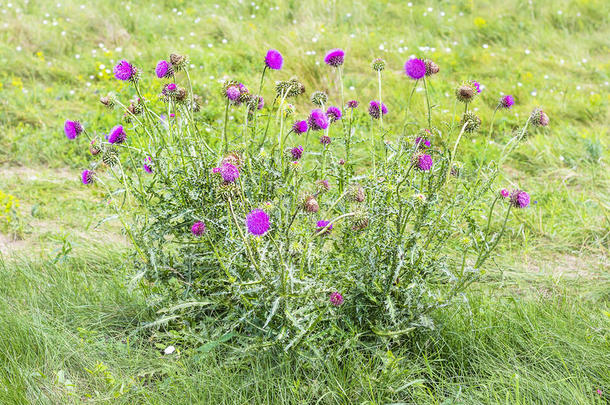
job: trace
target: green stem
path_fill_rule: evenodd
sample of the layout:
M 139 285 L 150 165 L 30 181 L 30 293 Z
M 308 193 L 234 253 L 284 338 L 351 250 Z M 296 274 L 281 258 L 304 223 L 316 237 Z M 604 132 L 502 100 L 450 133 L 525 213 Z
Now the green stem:
M 227 98 L 225 109 L 224 117 L 223 134 L 223 152 L 227 154 L 228 148 L 227 125 L 228 117 L 229 104 L 230 104 L 229 100 Z
M 425 76 L 424 76 L 423 80 L 425 92 L 425 97 L 427 108 L 428 116 L 427 114 L 428 120 L 428 127 L 430 130 L 431 126 L 431 108 L 427 86 L 427 82 Z

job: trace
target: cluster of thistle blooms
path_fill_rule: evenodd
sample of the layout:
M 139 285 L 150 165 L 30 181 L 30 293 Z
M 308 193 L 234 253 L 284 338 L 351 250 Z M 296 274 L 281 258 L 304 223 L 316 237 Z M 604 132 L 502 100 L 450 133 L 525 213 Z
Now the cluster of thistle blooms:
M 289 132 L 299 135 L 322 131 L 319 141 L 325 151 L 332 140 L 327 131 L 329 126 L 341 120 L 344 111 L 358 108 L 359 102 L 351 99 L 341 108 L 327 105 L 328 97 L 324 92 L 316 91 L 311 95 L 311 101 L 317 108 L 312 109 L 306 119 L 294 121 Z M 265 104 L 261 94 L 252 94 L 244 84 L 234 81 L 226 81 L 222 88 L 222 93 L 228 106 L 246 106 L 248 116 L 255 115 Z M 456 99 L 466 105 L 461 124 L 462 129 L 451 156 L 453 160 L 462 132 L 476 132 L 481 124 L 481 119 L 467 108 L 482 90 L 478 81 L 466 81 L 456 88 Z M 125 129 L 119 123 L 105 137 L 106 143 L 91 138 L 90 151 L 93 156 L 104 150 L 103 163 L 112 167 L 117 155 L 110 146 L 123 144 L 128 138 Z M 239 166 L 241 157 L 237 154 L 226 154 L 229 147 L 226 135 L 226 116 L 223 148 L 225 155 L 219 167 L 213 168 L 213 173 L 219 175 L 225 185 L 231 185 L 240 178 Z M 415 148 L 418 152 L 412 156 L 412 165 L 421 172 L 431 171 L 434 163 L 432 157 L 426 150 L 431 148 L 431 129 L 424 129 L 415 140 Z M 275 86 L 276 98 L 280 103 L 282 123 L 287 111 L 292 112 L 293 106 L 284 104 L 286 99 L 305 93 L 305 86 L 295 78 L 284 81 L 278 81 Z M 163 86 L 160 97 L 167 102 L 186 103 L 192 111 L 199 111 L 201 99 L 174 83 L 168 83 Z M 405 62 L 404 71 L 408 77 L 416 81 L 414 89 L 421 80 L 439 73 L 439 66 L 431 60 L 412 58 Z M 256 208 L 247 214 L 245 220 L 246 227 L 249 233 L 256 236 L 264 236 L 270 229 L 270 217 L 264 210 Z M 173 78 L 176 72 L 184 69 L 188 61 L 186 57 L 172 54 L 169 61 L 159 61 L 155 69 L 156 76 L 161 79 Z M 281 129 L 276 143 L 283 156 L 293 161 L 288 166 L 297 167 L 306 149 L 301 144 L 284 150 L 283 143 L 285 138 Z M 140 70 L 123 59 L 114 69 L 115 77 L 119 80 L 137 83 L 140 77 Z M 530 197 L 526 192 L 517 189 L 510 192 L 503 188 L 500 193 L 501 197 L 508 198 L 512 207 L 524 208 L 529 205 Z M 261 90 L 266 69 L 281 70 L 283 65 L 283 58 L 279 51 L 273 49 L 268 51 L 264 59 L 265 64 L 261 81 Z M 372 119 L 381 121 L 388 113 L 388 109 L 381 99 L 381 88 L 378 99 L 369 101 L 368 113 Z M 324 60 L 327 65 L 340 70 L 344 62 L 345 52 L 339 48 L 329 51 Z M 85 130 L 78 121 L 66 120 L 64 127 L 66 136 L 70 139 L 75 139 Z M 537 126 L 548 126 L 549 118 L 541 109 L 535 108 L 527 122 Z M 143 99 L 139 98 L 124 109 L 128 121 L 142 113 Z M 302 207 L 307 212 L 318 212 L 319 206 L 315 194 L 303 197 Z M 316 235 L 329 234 L 333 228 L 333 221 L 319 220 L 316 224 Z M 190 230 L 196 238 L 206 233 L 206 224 L 202 221 L 194 221 Z M 353 186 L 349 193 L 353 201 L 361 202 L 365 200 L 364 189 L 359 186 Z M 496 109 L 510 109 L 515 102 L 512 95 L 501 96 Z M 95 171 L 84 170 L 81 176 L 82 184 L 91 184 L 96 180 Z M 145 156 L 142 168 L 147 173 L 152 173 L 154 165 L 152 156 Z M 330 297 L 330 302 L 338 307 L 345 301 L 341 293 L 334 291 Z M 378 58 L 373 61 L 372 67 L 380 76 L 385 67 L 385 61 Z M 357 218 L 353 229 L 365 229 L 369 220 L 364 216 Z M 329 181 L 322 179 L 315 183 L 321 193 L 330 188 Z M 101 103 L 112 108 L 118 101 L 111 97 L 102 97 Z M 348 145 L 346 158 L 338 160 L 341 166 L 350 159 Z M 428 101 L 428 122 L 430 122 L 430 107 Z M 426 197 L 419 193 L 418 198 L 423 201 Z M 451 172 L 455 174 L 456 168 L 451 165 Z M 373 166 L 375 163 L 375 154 L 373 145 Z

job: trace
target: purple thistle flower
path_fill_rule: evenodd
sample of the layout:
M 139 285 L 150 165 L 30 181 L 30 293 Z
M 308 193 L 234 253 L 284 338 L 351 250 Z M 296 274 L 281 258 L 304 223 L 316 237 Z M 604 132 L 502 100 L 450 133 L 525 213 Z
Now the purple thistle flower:
M 116 79 L 124 81 L 131 80 L 136 73 L 136 69 L 130 63 L 125 60 L 121 60 L 114 68 L 114 75 Z
M 83 129 L 82 125 L 77 121 L 66 120 L 64 125 L 64 129 L 66 137 L 71 140 L 76 138 L 82 133 Z
M 162 60 L 157 63 L 155 70 L 155 72 L 158 78 L 165 78 L 171 76 L 173 73 L 173 69 L 171 65 L 168 61 L 164 60 Z
M 324 135 L 320 137 L 320 143 L 325 146 L 330 144 L 332 140 L 331 140 L 330 136 Z
M 477 91 L 477 93 L 481 93 L 480 85 L 477 81 L 473 81 L 471 82 L 474 87 Z
M 422 171 L 428 171 L 432 168 L 433 164 L 433 161 L 430 155 L 424 154 L 419 154 L 415 156 L 415 163 L 417 168 Z
M 194 236 L 199 236 L 203 235 L 206 230 L 206 227 L 203 221 L 197 221 L 193 223 L 191 227 L 191 231 Z
M 341 119 L 342 115 L 342 114 L 341 110 L 337 107 L 333 106 L 331 106 L 327 109 L 326 114 L 328 118 L 329 118 L 331 123 Z
M 518 190 L 513 190 L 510 196 L 510 202 L 513 207 L 518 208 L 525 208 L 529 205 L 530 201 L 530 197 L 529 194 L 524 191 L 520 190 L 516 189 Z
M 246 223 L 248 231 L 252 234 L 257 236 L 264 235 L 269 229 L 270 225 L 270 221 L 269 217 L 266 212 L 260 209 L 255 209 L 249 213 L 246 218 Z
M 296 134 L 301 134 L 307 132 L 308 128 L 308 126 L 307 121 L 303 120 L 301 121 L 297 121 L 294 123 L 292 128 L 293 130 Z
M 236 101 L 240 98 L 241 94 L 241 93 L 240 89 L 236 86 L 229 86 L 226 90 L 226 97 L 231 101 Z
M 386 115 L 388 112 L 387 108 L 386 108 L 385 104 L 381 103 L 381 112 L 380 109 L 380 105 L 378 101 L 374 100 L 372 100 L 369 104 L 369 115 L 374 119 L 379 119 L 381 115 Z
M 145 158 L 143 166 L 144 170 L 148 173 L 152 173 L 152 158 L 149 156 Z
M 230 183 L 234 182 L 240 175 L 239 171 L 237 167 L 230 163 L 224 163 L 220 168 L 220 173 L 222 177 L 225 182 Z
M 330 294 L 330 301 L 333 306 L 337 307 L 342 305 L 344 301 L 344 300 L 343 296 L 338 292 L 334 292 Z
M 421 137 L 417 137 L 415 140 L 415 144 L 417 148 L 427 148 L 431 146 L 431 144 L 429 140 Z
M 344 62 L 345 52 L 341 49 L 334 49 L 329 51 L 326 55 L 324 59 L 324 62 L 328 65 L 333 67 L 337 67 L 341 66 Z
M 510 194 L 508 190 L 504 188 L 500 190 L 500 194 L 503 198 L 507 198 Z
M 94 174 L 92 171 L 88 170 L 84 170 L 81 175 L 82 184 L 87 185 L 92 184 L 94 181 Z
M 301 159 L 304 150 L 303 148 L 300 144 L 298 147 L 295 147 L 290 150 L 290 152 L 294 160 L 298 160 Z
M 329 124 L 327 117 L 324 112 L 320 108 L 312 110 L 308 119 L 308 124 L 310 129 L 314 131 L 323 130 L 327 128 Z
M 358 107 L 359 103 L 359 102 L 355 100 L 351 100 L 347 102 L 347 107 L 350 108 L 354 109 Z
M 406 74 L 411 78 L 415 80 L 421 79 L 425 76 L 426 72 L 426 65 L 424 61 L 420 59 L 416 58 L 412 58 L 407 60 L 404 67 Z
M 123 143 L 126 139 L 126 134 L 122 126 L 123 125 L 116 125 L 106 137 L 109 143 L 114 144 L 118 144 Z
M 511 95 L 506 95 L 500 98 L 500 106 L 501 108 L 510 109 L 514 104 L 514 97 Z
M 324 230 L 323 234 L 328 234 L 333 228 L 333 224 L 329 221 L 323 220 L 321 220 L 316 223 L 317 228 L 317 232 Z
M 270 69 L 277 70 L 281 70 L 283 65 L 283 58 L 280 52 L 274 49 L 269 49 L 265 57 L 265 62 L 266 66 Z

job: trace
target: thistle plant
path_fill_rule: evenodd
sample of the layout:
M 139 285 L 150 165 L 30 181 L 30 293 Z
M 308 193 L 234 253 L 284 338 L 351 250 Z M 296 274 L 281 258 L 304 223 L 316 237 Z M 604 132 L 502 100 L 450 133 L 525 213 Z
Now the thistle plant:
M 305 87 L 297 78 L 277 82 L 271 90 L 264 87 L 265 71 L 282 69 L 284 57 L 274 49 L 265 56 L 258 93 L 252 94 L 245 84 L 229 79 L 207 103 L 210 109 L 203 116 L 201 97 L 194 95 L 186 56 L 174 54 L 157 63 L 151 86 L 161 97 L 145 100 L 141 86 L 151 83 L 132 63 L 122 60 L 115 69 L 115 78 L 131 83 L 123 93 L 101 98 L 111 114 L 125 114 L 129 119 L 107 131 L 106 137 L 90 136 L 84 123 L 68 119 L 63 126 L 67 138 L 77 143 L 84 132 L 93 161 L 79 179 L 85 186 L 99 188 L 131 240 L 139 284 L 164 317 L 159 322 L 171 322 L 207 334 L 207 338 L 231 336 L 238 345 L 279 345 L 287 350 L 323 351 L 332 346 L 398 344 L 417 330 L 434 327 L 435 313 L 450 305 L 480 275 L 506 229 L 510 211 L 529 206 L 529 195 L 522 190 L 496 192 L 497 164 L 488 164 L 475 174 L 456 160 L 462 138 L 476 136 L 482 120 L 467 109 L 477 94 L 478 82 L 468 82 L 458 87 L 455 97 L 467 105 L 457 135 L 451 126 L 444 134 L 434 129 L 426 79 L 440 71 L 434 62 L 417 58 L 407 61 L 404 72 L 415 81 L 423 80 L 426 96 L 425 128 L 409 133 L 390 119 L 383 120 L 388 111 L 381 94 L 383 60 L 373 61 L 379 90 L 368 106 L 369 122 L 354 99 L 344 104 L 342 86 L 340 95 L 312 92 L 310 112 L 300 114 L 287 100 L 305 93 Z M 528 124 L 548 126 L 548 116 L 537 108 L 500 160 L 522 140 Z M 377 161 L 375 140 L 386 135 L 396 142 L 395 152 Z M 332 50 L 323 60 L 342 77 L 343 50 Z M 228 120 L 229 111 L 243 109 L 243 120 Z M 496 110 L 510 107 L 515 100 L 503 98 Z M 257 111 L 266 109 L 264 125 L 257 125 Z M 353 163 L 355 155 L 366 158 L 360 168 Z M 370 147 L 353 149 L 370 138 Z M 274 101 L 265 107 L 263 97 Z M 133 103 L 120 101 L 135 96 Z M 309 142 L 315 134 L 320 142 Z

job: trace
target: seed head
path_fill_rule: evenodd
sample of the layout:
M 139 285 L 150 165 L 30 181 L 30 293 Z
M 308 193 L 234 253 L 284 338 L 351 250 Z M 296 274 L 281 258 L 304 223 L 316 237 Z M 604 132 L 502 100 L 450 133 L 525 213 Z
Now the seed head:
M 303 208 L 306 212 L 310 213 L 314 213 L 318 212 L 319 208 L 319 204 L 314 196 L 306 196 L 303 203 Z
M 438 65 L 430 59 L 426 59 L 425 62 L 426 73 L 425 74 L 426 76 L 430 76 L 434 75 L 438 73 L 440 69 Z
M 470 102 L 475 98 L 478 93 L 476 88 L 472 82 L 465 82 L 459 86 L 456 90 L 456 97 L 458 101 L 466 103 Z
M 175 54 L 171 54 L 169 60 L 175 72 L 183 70 L 188 66 L 189 60 L 188 56 Z

